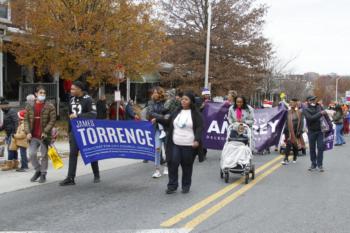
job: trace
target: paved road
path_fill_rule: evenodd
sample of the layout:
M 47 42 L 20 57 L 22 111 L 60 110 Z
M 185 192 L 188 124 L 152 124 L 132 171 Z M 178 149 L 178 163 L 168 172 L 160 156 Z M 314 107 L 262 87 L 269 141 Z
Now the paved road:
M 80 176 L 76 186 L 60 188 L 56 182 L 0 195 L 0 231 L 35 231 L 94 232 L 206 232 L 214 233 L 233 232 L 264 232 L 268 233 L 273 232 L 350 232 L 350 194 L 349 176 L 350 158 L 348 146 L 343 146 L 325 154 L 325 173 L 307 171 L 309 164 L 309 157 L 300 157 L 297 163 L 281 167 L 278 154 L 254 157 L 256 165 L 261 170 L 254 181 L 247 185 L 241 184 L 240 176 L 232 176 L 228 185 L 219 178 L 219 152 L 210 151 L 208 160 L 200 164 L 196 162 L 194 171 L 193 186 L 189 194 L 177 193 L 171 196 L 164 193 L 167 181 L 166 177 L 156 180 L 151 178 L 153 164 L 138 163 L 102 172 L 102 183 L 92 184 L 92 175 Z

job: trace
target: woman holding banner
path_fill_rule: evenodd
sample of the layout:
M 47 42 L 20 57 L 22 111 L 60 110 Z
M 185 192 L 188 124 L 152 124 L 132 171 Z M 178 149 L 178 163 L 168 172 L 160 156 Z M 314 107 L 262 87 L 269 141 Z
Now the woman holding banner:
M 164 116 L 167 112 L 167 111 L 164 105 L 165 105 L 165 93 L 164 89 L 160 87 L 156 87 L 153 91 L 149 105 L 147 114 L 149 119 L 154 123 L 155 123 L 156 120 L 164 118 Z M 156 170 L 152 176 L 154 178 L 158 178 L 162 176 L 161 171 L 160 173 L 161 159 L 161 149 L 166 137 L 165 128 L 160 124 L 154 124 L 155 129 L 155 137 L 156 147 L 155 162 Z M 168 174 L 167 168 L 164 169 L 164 174 Z
M 169 194 L 175 193 L 178 187 L 178 168 L 181 164 L 182 170 L 182 193 L 188 193 L 190 190 L 192 178 L 193 165 L 195 156 L 198 152 L 201 141 L 203 126 L 202 116 L 195 106 L 195 97 L 192 92 L 188 92 L 183 95 L 181 102 L 181 107 L 170 116 L 170 118 L 157 119 L 157 122 L 161 123 L 169 127 L 169 132 L 166 145 L 166 158 L 169 170 L 169 181 L 167 187 L 166 193 Z
M 252 127 L 254 123 L 254 109 L 248 105 L 246 100 L 245 97 L 241 96 L 237 96 L 234 101 L 234 104 L 230 107 L 228 116 L 228 120 L 230 124 L 236 123 L 237 122 L 246 124 L 250 127 Z

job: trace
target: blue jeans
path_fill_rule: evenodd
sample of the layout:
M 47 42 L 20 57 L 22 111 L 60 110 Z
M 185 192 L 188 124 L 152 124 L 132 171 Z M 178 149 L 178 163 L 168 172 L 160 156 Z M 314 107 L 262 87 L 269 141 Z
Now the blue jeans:
M 28 162 L 27 153 L 27 149 L 23 147 L 19 147 L 20 151 L 21 159 L 21 169 L 28 169 Z
M 324 134 L 320 131 L 312 132 L 314 131 L 309 131 L 308 134 L 309 143 L 310 151 L 310 157 L 312 165 L 313 168 L 320 167 L 324 166 L 323 165 L 323 160 L 324 144 L 323 139 L 324 141 Z M 317 154 L 316 151 L 316 145 L 317 147 Z
M 343 132 L 343 124 L 336 124 L 336 144 L 341 144 L 339 145 L 345 144 L 345 141 L 344 140 L 342 130 Z
M 155 156 L 155 162 L 156 168 L 159 168 L 161 161 L 161 152 L 162 142 L 163 144 L 162 140 L 158 137 L 160 136 L 160 131 L 157 129 L 156 128 L 155 135 L 155 145 L 156 149 Z
M 6 142 L 8 146 L 8 160 L 18 160 L 18 155 L 17 151 L 14 151 L 9 149 L 10 147 L 10 146 L 12 140 L 12 136 L 6 138 Z

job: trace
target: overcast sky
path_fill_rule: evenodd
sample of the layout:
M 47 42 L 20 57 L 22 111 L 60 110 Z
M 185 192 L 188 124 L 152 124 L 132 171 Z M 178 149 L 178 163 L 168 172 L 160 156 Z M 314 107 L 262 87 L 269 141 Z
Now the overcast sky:
M 265 34 L 271 41 L 277 54 L 283 61 L 287 61 L 295 57 L 297 57 L 288 68 L 296 73 L 316 72 L 322 74 L 336 73 L 350 75 L 350 0 L 257 0 L 268 5 L 269 9 L 268 14 L 266 19 Z

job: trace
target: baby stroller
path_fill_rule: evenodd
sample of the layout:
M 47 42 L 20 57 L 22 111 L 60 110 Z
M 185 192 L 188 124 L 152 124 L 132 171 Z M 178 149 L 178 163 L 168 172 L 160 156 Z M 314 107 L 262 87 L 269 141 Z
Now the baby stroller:
M 248 184 L 249 182 L 250 174 L 252 174 L 251 178 L 254 180 L 255 178 L 255 166 L 252 162 L 252 132 L 248 125 L 240 123 L 234 123 L 228 127 L 227 132 L 227 138 L 221 155 L 220 164 L 220 174 L 221 178 L 225 180 L 227 184 L 229 180 L 229 172 L 239 174 L 245 176 L 245 183 Z

